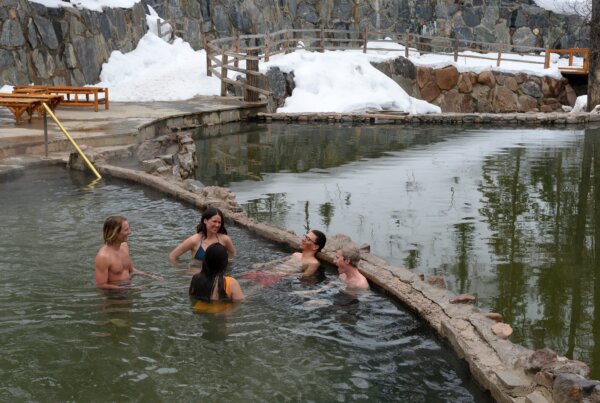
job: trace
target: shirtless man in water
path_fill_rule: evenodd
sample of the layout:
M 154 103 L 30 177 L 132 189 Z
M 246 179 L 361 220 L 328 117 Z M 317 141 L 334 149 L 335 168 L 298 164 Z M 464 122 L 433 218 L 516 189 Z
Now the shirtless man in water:
M 351 245 L 346 245 L 336 251 L 336 257 L 335 262 L 337 266 L 340 280 L 346 285 L 347 289 L 361 290 L 362 289 L 368 289 L 369 285 L 367 280 L 360 272 L 357 268 L 358 263 L 360 260 L 360 253 L 359 249 Z
M 244 279 L 253 280 L 266 287 L 275 284 L 285 277 L 295 274 L 299 274 L 304 278 L 312 276 L 316 274 L 320 266 L 320 261 L 316 258 L 316 254 L 322 250 L 326 242 L 326 238 L 325 234 L 317 230 L 310 230 L 302 239 L 300 243 L 300 251 L 293 253 L 291 257 L 288 257 L 263 264 L 255 265 L 253 267 L 259 269 L 243 276 Z
M 303 237 L 300 246 L 300 252 L 293 253 L 291 259 L 297 266 L 301 268 L 302 277 L 306 277 L 314 275 L 317 271 L 320 265 L 320 261 L 316 258 L 316 254 L 322 250 L 326 242 L 326 238 L 325 234 L 317 230 L 311 230 Z
M 131 275 L 135 273 L 162 281 L 162 277 L 140 271 L 134 267 L 131 260 L 127 243 L 128 237 L 131 233 L 130 227 L 126 218 L 121 216 L 110 216 L 105 220 L 103 228 L 104 245 L 100 249 L 95 260 L 95 271 L 96 287 L 109 290 L 122 290 L 130 287 L 130 281 Z

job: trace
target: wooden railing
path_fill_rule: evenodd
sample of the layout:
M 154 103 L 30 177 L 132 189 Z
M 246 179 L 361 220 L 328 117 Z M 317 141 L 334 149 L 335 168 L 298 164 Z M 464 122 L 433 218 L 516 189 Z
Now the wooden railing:
M 548 49 L 546 55 L 545 69 L 550 66 L 550 58 L 552 53 L 562 55 L 568 54 L 568 58 L 569 62 L 567 67 L 559 66 L 559 71 L 570 74 L 578 74 L 587 75 L 589 72 L 589 48 L 573 48 L 571 49 Z M 574 65 L 574 57 L 576 56 L 582 58 L 582 65 Z
M 207 69 L 207 76 L 216 75 L 221 81 L 221 95 L 226 96 L 228 84 L 240 88 L 246 101 L 258 101 L 260 95 L 271 96 L 271 91 L 260 85 L 261 75 L 258 70 L 258 63 L 262 60 L 267 63 L 273 55 L 290 53 L 297 49 L 322 52 L 326 50 L 360 50 L 364 53 L 371 51 L 394 51 L 403 52 L 404 56 L 431 54 L 452 56 L 456 63 L 459 59 L 482 59 L 495 61 L 497 66 L 501 66 L 502 62 L 515 62 L 537 64 L 541 69 L 549 66 L 549 52 L 562 53 L 562 51 L 550 50 L 544 48 L 505 44 L 491 43 L 441 37 L 427 37 L 407 32 L 401 33 L 340 30 L 332 29 L 287 29 L 271 33 L 247 35 L 237 35 L 205 42 Z M 228 77 L 229 70 L 245 75 L 246 81 L 234 80 Z M 389 44 L 401 44 L 405 49 L 390 49 Z

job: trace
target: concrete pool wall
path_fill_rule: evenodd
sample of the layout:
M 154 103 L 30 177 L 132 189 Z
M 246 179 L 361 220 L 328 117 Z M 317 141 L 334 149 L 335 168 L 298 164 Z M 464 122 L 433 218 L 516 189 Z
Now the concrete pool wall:
M 362 260 L 359 268 L 372 283 L 411 310 L 443 339 L 451 345 L 457 356 L 465 360 L 474 379 L 499 402 L 588 401 L 600 401 L 600 382 L 588 380 L 589 370 L 585 363 L 560 357 L 548 351 L 532 351 L 498 336 L 492 329 L 502 318 L 481 311 L 467 295 L 459 298 L 441 286 L 443 279 L 427 278 L 401 267 L 395 267 L 363 248 Z M 229 108 L 225 110 L 177 114 L 142 123 L 137 133 L 130 133 L 119 149 L 91 150 L 102 175 L 123 179 L 154 188 L 169 196 L 203 209 L 209 206 L 217 206 L 223 210 L 228 219 L 262 237 L 292 248 L 298 248 L 300 237 L 285 229 L 258 222 L 247 217 L 235 200 L 235 195 L 223 188 L 212 187 L 196 188 L 189 183 L 171 180 L 140 171 L 114 166 L 104 161 L 116 154 L 133 153 L 133 144 L 167 133 L 193 127 L 216 125 L 245 119 L 251 113 L 235 111 Z M 547 124 L 587 123 L 600 120 L 600 115 L 582 114 L 574 118 L 557 114 L 535 114 Z M 450 114 L 426 119 L 428 123 L 460 124 L 464 122 L 473 122 L 473 114 L 464 115 Z M 336 247 L 351 240 L 347 237 L 330 235 L 330 240 L 320 259 L 332 264 Z M 17 165 L 0 167 L 0 178 L 21 169 L 18 160 L 6 160 L 6 164 Z M 503 115 L 492 115 L 489 122 L 509 124 L 519 120 Z M 64 163 L 67 159 L 64 153 L 50 157 L 45 163 Z M 355 115 L 335 115 L 338 121 L 363 121 Z M 419 116 L 402 117 L 403 123 L 424 123 Z M 330 120 L 327 114 L 306 117 L 306 121 Z M 96 139 L 96 144 L 81 138 L 87 145 L 114 145 Z M 534 114 L 522 114 L 526 120 Z M 488 122 L 487 116 L 481 123 Z M 43 152 L 39 150 L 31 154 Z

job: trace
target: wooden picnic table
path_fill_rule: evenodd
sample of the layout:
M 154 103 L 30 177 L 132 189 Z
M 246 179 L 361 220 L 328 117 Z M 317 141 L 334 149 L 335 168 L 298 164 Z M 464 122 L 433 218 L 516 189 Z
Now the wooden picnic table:
M 43 94 L 35 93 L 0 93 L 0 99 L 5 98 L 33 99 L 38 99 L 46 103 L 51 110 L 54 111 L 58 104 L 62 101 L 63 97 L 60 95 Z M 40 102 L 38 109 L 37 107 L 38 116 L 41 117 L 43 113 L 43 107 Z
M 61 105 L 68 106 L 93 106 L 95 111 L 98 112 L 98 105 L 104 104 L 105 109 L 109 109 L 109 105 L 108 88 L 96 87 L 66 86 L 56 86 L 34 85 L 28 86 L 16 86 L 12 89 L 14 93 L 29 93 L 34 94 L 43 93 L 53 95 L 60 95 L 63 97 Z M 99 94 L 103 94 L 103 98 L 100 98 Z
M 14 115 L 16 120 L 16 124 L 19 124 L 21 121 L 21 117 L 26 111 L 28 115 L 28 120 L 30 123 L 34 112 L 37 108 L 42 107 L 42 100 L 38 99 L 18 98 L 0 97 L 0 105 L 8 108 Z

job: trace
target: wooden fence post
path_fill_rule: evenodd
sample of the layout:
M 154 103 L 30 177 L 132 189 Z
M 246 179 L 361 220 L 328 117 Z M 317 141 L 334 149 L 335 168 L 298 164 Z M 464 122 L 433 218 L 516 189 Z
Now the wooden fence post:
M 569 49 L 569 66 L 570 68 L 573 64 L 573 48 Z
M 550 67 L 550 58 L 551 54 L 550 49 L 547 49 L 546 51 L 544 64 L 544 68 L 546 69 Z
M 246 68 L 248 71 L 259 72 L 258 65 L 259 67 L 258 54 L 259 53 L 257 49 L 248 49 L 247 55 L 248 57 L 246 61 Z M 244 95 L 244 102 L 257 102 L 259 99 L 259 94 L 247 88 Z M 253 74 L 246 74 L 246 83 L 251 86 L 258 87 L 258 77 Z
M 454 39 L 454 62 L 457 62 L 458 60 L 458 40 L 456 39 Z
M 363 53 L 367 53 L 368 34 L 368 27 L 365 27 L 363 35 Z
M 234 44 L 236 54 L 239 55 L 241 49 L 240 42 L 240 38 L 239 33 L 236 29 L 235 40 L 235 46 Z M 234 59 L 234 67 L 237 68 L 239 67 L 239 56 L 236 56 Z
M 224 79 L 227 78 L 227 68 L 228 58 L 226 54 L 225 53 L 225 49 L 222 50 L 221 71 L 221 96 L 226 96 L 226 83 Z
M 265 34 L 265 41 L 264 60 L 265 62 L 269 62 L 269 56 L 270 50 L 269 52 L 270 44 L 270 34 L 268 30 L 267 30 Z
M 206 55 L 206 73 L 208 77 L 212 77 L 212 61 L 210 56 L 210 52 L 207 39 L 206 40 L 206 36 L 203 36 L 203 44 Z
M 502 51 L 503 47 L 501 46 L 500 45 L 498 52 L 497 62 L 497 66 L 499 67 L 501 63 L 501 59 Z
M 409 58 L 410 37 L 409 31 L 410 30 L 406 30 L 405 33 L 405 58 Z
M 325 29 L 321 28 L 320 33 L 320 52 L 323 53 L 324 51 L 324 30 Z

